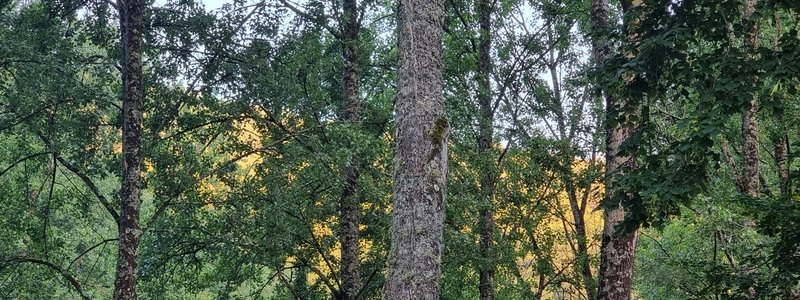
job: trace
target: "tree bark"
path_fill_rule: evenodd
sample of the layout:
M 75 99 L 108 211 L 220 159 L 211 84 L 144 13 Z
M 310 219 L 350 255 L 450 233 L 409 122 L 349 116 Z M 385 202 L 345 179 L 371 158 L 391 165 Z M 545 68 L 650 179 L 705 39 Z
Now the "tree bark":
M 444 110 L 442 70 L 442 38 L 444 14 L 444 0 L 400 0 L 398 10 L 398 47 L 397 96 L 395 105 L 396 121 L 392 223 L 387 282 L 384 287 L 384 298 L 390 300 L 400 299 L 429 300 L 439 299 L 440 286 L 442 242 L 447 165 L 447 141 L 449 133 L 449 126 Z
M 625 220 L 625 212 L 621 204 L 624 199 L 614 199 L 629 196 L 624 193 L 619 193 L 613 179 L 627 169 L 632 169 L 636 167 L 634 157 L 620 153 L 620 146 L 631 136 L 635 125 L 627 118 L 631 115 L 630 101 L 613 97 L 606 93 L 606 175 L 605 179 L 606 203 L 619 203 L 617 207 L 604 209 L 604 225 L 601 249 L 601 261 L 599 278 L 598 299 L 631 299 L 633 267 L 635 258 L 636 233 L 616 233 L 616 226 Z M 610 31 L 608 20 L 608 0 L 592 0 L 591 19 L 594 33 L 593 48 L 594 55 L 598 64 L 604 63 L 611 55 L 611 45 L 606 36 Z M 632 8 L 640 5 L 641 1 L 634 0 L 623 4 L 627 8 Z M 611 122 L 611 118 L 625 121 Z M 632 42 L 634 38 L 629 35 L 628 42 Z
M 744 193 L 751 197 L 757 197 L 759 193 L 759 162 L 758 127 L 756 116 L 758 109 L 758 97 L 753 95 L 747 109 L 742 116 L 743 157 L 744 161 L 743 175 Z
M 359 171 L 357 167 L 358 163 L 351 160 L 345 168 L 344 177 L 344 188 L 341 196 L 340 211 L 340 231 L 339 238 L 341 246 L 341 266 L 340 272 L 342 283 L 340 294 L 343 300 L 353 300 L 357 298 L 360 290 L 359 233 L 360 214 L 359 210 L 358 185 Z M 358 10 L 357 0 L 344 0 L 341 24 L 341 40 L 345 65 L 343 77 L 344 105 L 343 119 L 354 126 L 359 126 L 360 110 L 359 86 L 360 80 L 358 53 L 360 24 Z
M 493 291 L 495 272 L 495 264 L 492 252 L 494 241 L 494 230 L 495 226 L 494 213 L 495 178 L 496 174 L 495 160 L 492 154 L 493 130 L 494 117 L 492 103 L 492 95 L 490 80 L 492 70 L 491 51 L 491 17 L 494 3 L 490 0 L 478 0 L 479 26 L 478 73 L 478 89 L 477 93 L 480 112 L 479 121 L 478 151 L 482 173 L 480 182 L 481 196 L 484 202 L 481 206 L 479 218 L 480 228 L 480 238 L 479 251 L 482 259 L 479 272 L 479 288 L 480 300 L 493 300 Z
M 743 156 L 744 162 L 743 171 L 745 194 L 751 197 L 757 197 L 759 193 L 759 176 L 760 172 L 758 134 L 758 125 L 756 117 L 759 105 L 758 95 L 754 92 L 745 112 L 743 112 L 742 119 Z M 750 25 L 745 41 L 746 46 L 755 49 L 757 40 L 758 29 L 757 22 Z M 744 18 L 748 20 L 755 10 L 755 0 L 747 0 L 745 4 Z
M 142 104 L 144 95 L 141 60 L 142 54 L 141 50 L 143 25 L 142 20 L 142 14 L 144 3 L 139 0 L 118 0 L 121 36 L 121 67 L 123 90 L 123 113 L 122 143 L 123 159 L 122 182 L 120 194 L 121 204 L 120 216 L 118 226 L 119 242 L 114 295 L 114 299 L 136 299 L 137 265 L 138 248 L 142 232 L 139 219 L 140 209 L 141 179 L 141 162 Z
M 787 198 L 791 197 L 788 162 L 788 136 L 782 133 L 774 140 L 774 158 L 778 175 L 779 185 L 782 198 Z

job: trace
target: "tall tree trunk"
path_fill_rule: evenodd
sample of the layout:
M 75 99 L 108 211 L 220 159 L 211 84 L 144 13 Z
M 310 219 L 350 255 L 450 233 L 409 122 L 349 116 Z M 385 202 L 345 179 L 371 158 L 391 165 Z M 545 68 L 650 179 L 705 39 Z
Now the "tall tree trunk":
M 444 14 L 444 0 L 400 0 L 398 10 L 398 51 L 397 96 L 395 105 L 396 121 L 392 223 L 387 282 L 384 287 L 384 297 L 389 300 L 402 299 L 427 300 L 439 299 L 444 208 L 447 168 L 447 141 L 449 133 L 449 126 L 444 110 L 442 70 L 442 41 Z
M 341 298 L 345 300 L 353 300 L 357 298 L 360 290 L 359 235 L 359 225 L 360 219 L 357 182 L 359 177 L 358 162 L 350 161 L 345 168 L 344 177 L 344 188 L 341 196 L 340 211 L 340 231 L 339 236 L 341 247 L 341 266 L 340 273 L 342 281 Z M 354 126 L 359 126 L 360 111 L 359 86 L 360 80 L 358 54 L 360 24 L 358 10 L 357 0 L 344 0 L 341 24 L 341 40 L 345 65 L 343 77 L 344 93 L 344 108 L 343 119 Z
M 141 50 L 143 25 L 142 20 L 143 3 L 139 0 L 119 0 L 117 4 L 119 9 L 122 51 L 121 55 L 123 94 L 123 117 L 122 140 L 123 162 L 122 182 L 120 194 L 121 204 L 121 211 L 118 224 L 119 242 L 114 295 L 114 299 L 136 299 L 137 265 L 138 248 L 142 232 L 139 219 L 140 209 L 141 179 L 141 162 L 142 104 L 144 97 L 141 60 L 142 54 Z
M 745 194 L 752 197 L 757 197 L 759 193 L 759 178 L 760 172 L 758 136 L 758 125 L 756 117 L 759 105 L 758 95 L 754 93 L 746 110 L 742 116 L 742 127 L 743 149 L 744 166 L 743 171 Z M 749 47 L 755 49 L 757 40 L 758 30 L 757 21 L 751 24 L 745 39 L 745 44 Z M 749 19 L 755 9 L 756 0 L 747 0 L 745 4 L 744 14 L 745 19 Z
M 479 286 L 480 300 L 493 300 L 493 285 L 495 274 L 495 263 L 492 253 L 495 223 L 494 218 L 494 200 L 496 171 L 492 149 L 493 135 L 493 125 L 494 117 L 492 103 L 492 93 L 490 83 L 490 78 L 492 70 L 491 51 L 491 17 L 493 9 L 491 0 L 478 0 L 479 20 L 479 49 L 477 67 L 478 65 L 478 99 L 480 111 L 479 122 L 478 150 L 482 172 L 482 176 L 480 181 L 481 195 L 484 202 L 481 206 L 480 215 L 480 240 L 479 251 L 482 259 L 479 272 Z
M 619 193 L 613 179 L 626 169 L 636 168 L 635 158 L 620 153 L 620 147 L 632 134 L 634 126 L 628 119 L 630 112 L 630 100 L 613 98 L 606 93 L 606 171 L 605 186 L 607 203 L 621 203 L 616 207 L 604 209 L 604 225 L 601 249 L 601 261 L 599 278 L 598 299 L 631 299 L 633 267 L 635 258 L 636 233 L 616 233 L 616 226 L 624 220 L 625 212 L 621 204 L 623 199 L 614 199 L 628 196 L 623 193 Z M 594 33 L 593 50 L 595 58 L 599 64 L 603 63 L 611 56 L 611 45 L 607 37 L 610 30 L 608 19 L 608 0 L 592 0 L 591 19 Z M 636 7 L 642 3 L 638 0 L 623 3 L 625 8 Z M 610 122 L 610 117 L 626 121 Z M 634 39 L 629 36 L 628 43 Z

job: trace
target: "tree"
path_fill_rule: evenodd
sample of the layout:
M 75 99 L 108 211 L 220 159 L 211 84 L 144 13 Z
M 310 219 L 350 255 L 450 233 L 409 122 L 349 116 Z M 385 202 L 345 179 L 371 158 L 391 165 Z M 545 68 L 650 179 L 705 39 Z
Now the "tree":
M 144 92 L 142 66 L 142 36 L 144 28 L 142 20 L 144 7 L 144 3 L 139 0 L 119 0 L 117 4 L 120 20 L 121 70 L 123 91 L 122 92 L 122 124 L 122 152 L 123 157 L 122 184 L 120 192 L 121 207 L 118 227 L 119 233 L 119 240 L 114 299 L 137 299 L 136 287 L 137 281 L 137 262 L 139 251 L 139 245 L 142 233 L 139 218 L 141 207 L 140 201 L 142 181 L 141 175 L 142 155 L 142 105 L 145 96 Z
M 360 288 L 359 235 L 360 205 L 357 182 L 359 176 L 358 161 L 352 161 L 347 164 L 344 173 L 344 186 L 340 202 L 340 231 L 339 236 L 341 247 L 341 256 L 342 298 L 346 300 L 353 300 L 359 298 Z M 345 66 L 343 77 L 343 110 L 342 119 L 356 126 L 360 123 L 360 112 L 361 108 L 360 93 L 359 55 L 361 22 L 357 0 L 344 0 L 341 24 L 341 41 Z
M 448 154 L 447 149 L 449 126 L 444 110 L 442 71 L 442 42 L 444 14 L 444 1 L 400 0 L 397 25 L 398 42 L 397 95 L 395 106 L 396 120 L 393 199 L 391 241 L 389 256 L 389 269 L 383 295 L 387 299 L 438 299 L 441 270 L 442 238 Z
M 605 168 L 606 176 L 605 182 L 606 196 L 604 207 L 604 226 L 601 250 L 601 262 L 600 266 L 598 299 L 630 299 L 631 295 L 636 246 L 636 232 L 619 230 L 618 226 L 625 220 L 625 211 L 623 204 L 630 201 L 633 191 L 627 191 L 619 187 L 619 176 L 636 168 L 636 157 L 622 150 L 623 145 L 632 137 L 636 128 L 634 101 L 621 97 L 616 97 L 606 92 L 606 115 L 605 126 L 607 135 L 606 140 L 606 164 Z M 612 43 L 608 36 L 611 31 L 608 18 L 608 0 L 593 0 L 591 8 L 591 18 L 594 36 L 593 47 L 593 57 L 600 66 L 610 59 Z M 622 3 L 624 7 L 637 8 L 642 2 L 638 0 L 634 0 L 629 3 Z M 625 20 L 630 22 L 631 18 Z
M 495 262 L 493 258 L 493 249 L 495 229 L 494 210 L 494 201 L 496 172 L 495 157 L 493 148 L 494 118 L 494 98 L 490 82 L 492 74 L 492 59 L 491 55 L 492 45 L 492 18 L 495 2 L 490 0 L 478 0 L 478 7 L 479 19 L 477 77 L 478 84 L 479 126 L 477 142 L 482 176 L 480 180 L 481 197 L 483 203 L 480 210 L 480 219 L 479 223 L 480 229 L 480 253 L 483 260 L 479 272 L 479 283 L 480 299 L 485 300 L 494 299 Z

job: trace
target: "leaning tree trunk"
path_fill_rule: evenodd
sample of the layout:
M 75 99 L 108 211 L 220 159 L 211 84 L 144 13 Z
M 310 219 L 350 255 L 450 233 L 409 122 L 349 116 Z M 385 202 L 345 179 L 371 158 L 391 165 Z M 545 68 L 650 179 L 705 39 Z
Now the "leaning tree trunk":
M 478 149 L 482 174 L 480 182 L 481 195 L 483 203 L 480 210 L 480 236 L 479 251 L 482 259 L 479 271 L 479 291 L 481 300 L 493 300 L 493 291 L 495 272 L 495 262 L 492 256 L 492 249 L 494 242 L 494 234 L 495 222 L 494 218 L 495 170 L 495 160 L 492 156 L 493 123 L 494 119 L 492 104 L 492 93 L 490 83 L 490 78 L 492 70 L 491 53 L 491 16 L 493 8 L 493 0 L 479 0 L 479 23 L 478 75 L 478 89 L 477 93 L 480 111 L 479 123 Z
M 342 283 L 340 294 L 342 299 L 347 300 L 357 299 L 360 290 L 359 235 L 359 225 L 360 219 L 357 182 L 359 177 L 358 162 L 353 158 L 345 168 L 344 177 L 344 188 L 341 196 L 340 211 L 340 228 L 339 237 L 341 245 L 341 267 L 340 272 Z M 360 28 L 357 0 L 344 0 L 343 15 L 341 22 L 341 40 L 345 65 L 343 77 L 344 93 L 344 108 L 343 119 L 354 126 L 358 126 L 360 114 L 359 83 L 360 79 L 358 55 L 358 36 Z
M 122 135 L 123 167 L 121 191 L 120 190 L 121 210 L 118 224 L 119 242 L 114 295 L 114 299 L 136 299 L 137 267 L 138 246 L 142 232 L 139 221 L 141 184 L 141 161 L 142 104 L 144 95 L 141 60 L 142 54 L 141 50 L 143 25 L 142 20 L 143 1 L 137 0 L 119 0 L 117 4 L 119 9 L 121 40 L 121 67 L 123 90 L 123 101 L 122 118 L 123 122 Z
M 439 299 L 444 208 L 447 167 L 447 142 L 449 127 L 444 110 L 442 70 L 442 38 L 444 14 L 444 0 L 400 0 L 398 10 L 398 51 L 397 96 L 395 105 L 396 121 L 392 223 L 387 282 L 384 287 L 384 298 L 390 300 L 400 299 L 429 300 Z
M 616 233 L 616 227 L 625 219 L 625 212 L 621 203 L 628 197 L 628 193 L 620 193 L 613 179 L 624 171 L 636 168 L 635 157 L 620 153 L 620 147 L 632 134 L 635 126 L 630 120 L 632 103 L 627 99 L 613 97 L 606 93 L 606 176 L 605 181 L 606 203 L 620 203 L 615 207 L 606 207 L 604 211 L 604 225 L 601 249 L 601 261 L 599 273 L 598 299 L 631 299 L 633 269 L 635 257 L 636 237 L 636 232 Z M 606 35 L 610 32 L 608 20 L 608 0 L 592 0 L 591 19 L 594 33 L 593 50 L 597 63 L 601 64 L 608 60 L 611 55 L 611 44 Z M 635 7 L 641 4 L 641 0 L 633 0 L 624 7 Z M 627 42 L 632 42 L 634 35 L 629 35 Z M 610 122 L 611 118 L 623 121 Z

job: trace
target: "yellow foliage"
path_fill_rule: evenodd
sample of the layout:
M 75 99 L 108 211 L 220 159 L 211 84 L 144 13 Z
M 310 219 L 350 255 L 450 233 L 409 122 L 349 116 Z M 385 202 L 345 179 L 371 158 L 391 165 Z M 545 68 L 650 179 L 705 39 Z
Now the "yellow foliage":
M 516 260 L 520 275 L 534 288 L 538 288 L 537 261 L 545 260 L 551 262 L 554 272 L 574 272 L 577 259 L 576 254 L 577 248 L 575 230 L 574 226 L 575 222 L 568 193 L 562 182 L 562 187 L 555 189 L 549 186 L 546 190 L 529 191 L 524 186 L 520 187 L 520 192 L 526 195 L 528 199 L 543 199 L 542 203 L 547 206 L 547 215 L 541 216 L 534 206 L 522 206 L 524 217 L 533 217 L 542 218 L 541 222 L 542 226 L 537 226 L 531 237 L 526 234 L 522 240 L 539 241 L 548 238 L 554 239 L 552 248 L 526 253 Z M 586 232 L 587 248 L 590 256 L 596 256 L 600 249 L 600 235 L 603 225 L 602 212 L 594 209 L 599 206 L 604 194 L 603 184 L 593 183 L 587 193 L 581 188 L 576 190 L 576 199 L 579 204 L 586 197 L 586 206 L 583 217 Z M 579 294 L 575 285 L 571 283 L 562 283 L 558 292 L 545 291 L 544 298 L 573 299 L 579 299 Z M 572 167 L 575 174 L 583 172 L 591 165 L 589 161 L 575 161 Z M 497 218 L 520 212 L 507 208 L 496 212 Z M 513 225 L 509 224 L 499 224 L 498 227 L 504 232 L 514 230 Z M 500 174 L 500 178 L 507 179 L 507 174 Z M 550 174 L 555 181 L 559 178 L 554 174 Z M 593 274 L 597 274 L 597 270 L 593 267 Z M 517 249 L 522 250 L 520 243 Z

